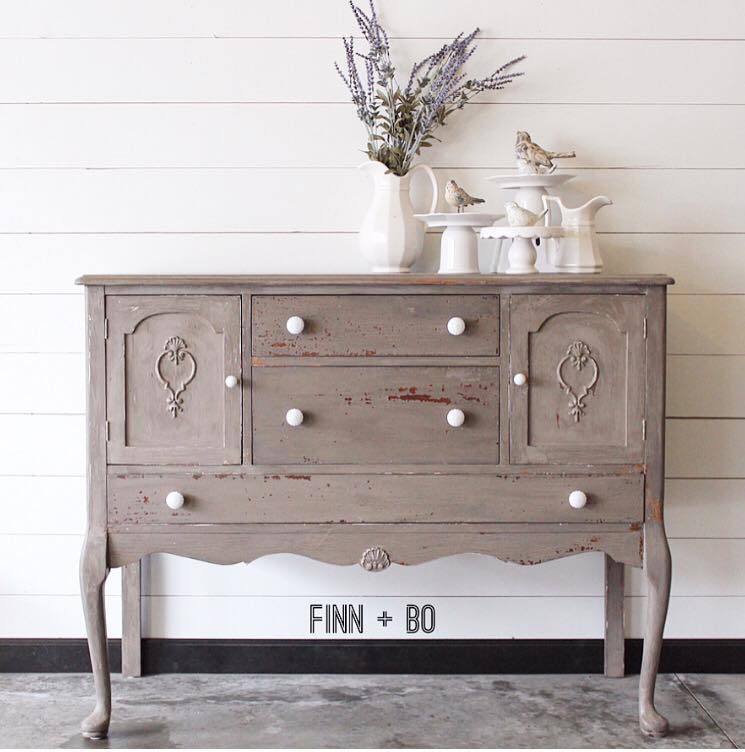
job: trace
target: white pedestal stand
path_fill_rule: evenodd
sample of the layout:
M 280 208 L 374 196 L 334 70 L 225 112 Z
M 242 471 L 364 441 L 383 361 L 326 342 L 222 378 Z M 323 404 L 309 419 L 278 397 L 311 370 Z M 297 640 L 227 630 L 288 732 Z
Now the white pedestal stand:
M 481 230 L 481 238 L 511 238 L 512 242 L 508 254 L 509 265 L 505 273 L 510 274 L 533 274 L 539 271 L 536 266 L 537 255 L 533 242 L 537 238 L 557 238 L 563 235 L 563 228 L 559 226 L 544 226 L 540 225 L 528 227 L 486 227 Z
M 575 174 L 558 173 L 536 175 L 528 174 L 496 175 L 485 178 L 490 182 L 497 184 L 503 190 L 515 190 L 514 201 L 520 206 L 540 215 L 545 209 L 542 199 L 542 195 L 553 195 L 558 187 L 573 178 Z M 545 244 L 546 251 L 539 256 L 538 267 L 540 271 L 547 272 L 557 271 L 554 264 L 554 257 L 558 247 L 555 242 L 550 241 Z M 561 223 L 561 217 L 550 210 L 545 225 L 557 225 Z
M 441 242 L 440 266 L 438 273 L 443 274 L 479 274 L 478 255 L 478 239 L 477 230 L 488 227 L 503 217 L 503 214 L 494 214 L 475 212 L 418 214 L 415 218 L 432 228 L 445 227 Z

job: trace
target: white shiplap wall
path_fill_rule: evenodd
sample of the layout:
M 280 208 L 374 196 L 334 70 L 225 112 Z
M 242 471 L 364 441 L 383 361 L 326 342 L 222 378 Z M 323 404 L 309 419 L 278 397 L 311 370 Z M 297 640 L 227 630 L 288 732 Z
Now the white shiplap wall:
M 0 8 L 0 345 L 0 637 L 67 637 L 83 635 L 76 574 L 84 513 L 83 454 L 83 301 L 72 280 L 83 272 L 364 272 L 354 234 L 368 199 L 368 186 L 355 170 L 363 135 L 330 64 L 341 55 L 337 37 L 353 29 L 344 0 L 107 0 L 6 0 Z M 745 637 L 745 193 L 745 8 L 740 0 L 614 0 L 610 1 L 380 0 L 383 15 L 406 64 L 460 29 L 484 29 L 472 70 L 481 73 L 512 55 L 527 52 L 526 77 L 508 90 L 465 109 L 427 156 L 442 180 L 452 175 L 499 207 L 501 197 L 481 178 L 512 166 L 511 146 L 518 127 L 554 148 L 578 148 L 570 200 L 605 192 L 616 203 L 598 215 L 608 271 L 666 272 L 678 278 L 670 298 L 668 432 L 668 524 L 675 565 L 668 637 Z M 602 557 L 590 555 L 525 569 L 467 555 L 408 569 L 395 567 L 377 576 L 286 556 L 228 568 L 154 556 L 148 585 L 146 635 L 181 637 L 307 637 L 307 603 L 331 598 L 399 610 L 408 600 L 438 605 L 438 637 L 599 637 L 602 633 Z M 644 586 L 633 571 L 627 601 L 629 633 L 640 635 Z M 108 590 L 110 634 L 119 635 L 119 579 L 113 574 Z M 433 268 L 437 238 L 429 236 L 422 268 Z M 395 627 L 371 627 L 370 636 L 401 636 Z

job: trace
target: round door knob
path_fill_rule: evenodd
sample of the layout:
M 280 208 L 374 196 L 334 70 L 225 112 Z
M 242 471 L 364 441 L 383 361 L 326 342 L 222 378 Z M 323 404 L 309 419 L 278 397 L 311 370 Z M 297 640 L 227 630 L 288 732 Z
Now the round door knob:
M 455 427 L 459 427 L 463 425 L 465 420 L 465 413 L 460 409 L 456 408 L 450 410 L 447 414 L 447 421 L 450 426 Z
M 185 498 L 181 493 L 177 491 L 172 491 L 167 494 L 166 499 L 166 503 L 169 508 L 175 510 L 179 509 L 184 506 Z
M 587 501 L 587 495 L 583 492 L 579 490 L 575 490 L 569 494 L 568 498 L 570 506 L 575 509 L 581 509 L 586 505 Z
M 453 317 L 448 320 L 447 325 L 447 329 L 450 334 L 456 336 L 460 335 L 464 333 L 466 327 L 466 323 L 462 318 L 458 317 Z
M 298 316 L 292 316 L 287 320 L 286 325 L 287 331 L 291 334 L 295 335 L 299 335 L 304 330 L 305 324 L 304 320 Z
M 232 375 L 228 375 L 225 380 L 225 384 L 227 388 L 231 389 L 235 388 L 238 384 L 238 380 L 236 376 Z
M 303 412 L 297 408 L 293 408 L 288 410 L 286 414 L 286 420 L 287 424 L 293 427 L 299 426 L 303 423 L 304 417 Z
M 527 382 L 527 378 L 526 374 L 522 373 L 518 373 L 513 376 L 513 383 L 517 386 L 524 386 Z

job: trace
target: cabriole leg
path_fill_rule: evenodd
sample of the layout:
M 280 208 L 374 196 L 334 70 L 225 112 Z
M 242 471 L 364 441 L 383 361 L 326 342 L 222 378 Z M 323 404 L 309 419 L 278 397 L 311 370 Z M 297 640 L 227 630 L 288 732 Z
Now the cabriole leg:
M 646 521 L 644 531 L 644 569 L 647 585 L 647 621 L 640 680 L 639 707 L 640 726 L 643 733 L 650 736 L 663 736 L 667 734 L 669 726 L 668 721 L 654 709 L 654 692 L 662 645 L 663 633 L 668 607 L 671 577 L 671 560 L 669 548 L 660 511 L 658 520 Z
M 104 586 L 108 573 L 105 536 L 86 537 L 83 548 L 80 565 L 80 576 L 82 600 L 96 696 L 96 704 L 94 710 L 81 724 L 81 732 L 86 738 L 97 739 L 105 738 L 108 733 L 111 711 L 111 690 L 108 660 L 104 599 Z

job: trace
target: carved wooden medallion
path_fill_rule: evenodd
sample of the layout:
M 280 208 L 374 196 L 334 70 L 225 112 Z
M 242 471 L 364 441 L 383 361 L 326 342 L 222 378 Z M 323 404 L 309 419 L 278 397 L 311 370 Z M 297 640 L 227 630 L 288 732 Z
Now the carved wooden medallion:
M 361 566 L 368 571 L 380 571 L 386 568 L 390 565 L 390 559 L 388 553 L 382 548 L 377 546 L 368 549 L 364 552 L 360 561 Z
M 167 408 L 173 418 L 177 417 L 180 411 L 184 409 L 182 395 L 189 383 L 194 379 L 196 372 L 196 362 L 192 354 L 188 350 L 188 346 L 181 337 L 174 336 L 167 339 L 163 350 L 157 358 L 155 366 L 156 375 L 167 392 Z M 161 368 L 164 359 L 173 364 L 178 378 L 173 385 L 163 374 Z
M 597 383 L 599 372 L 599 367 L 588 346 L 580 340 L 576 340 L 568 347 L 564 356 L 559 362 L 556 371 L 559 385 L 569 398 L 569 413 L 577 424 L 581 418 L 585 413 L 586 407 L 584 400 L 594 389 Z M 566 364 L 580 373 L 591 365 L 592 372 L 587 383 L 579 387 L 577 391 L 565 381 L 562 371 Z

